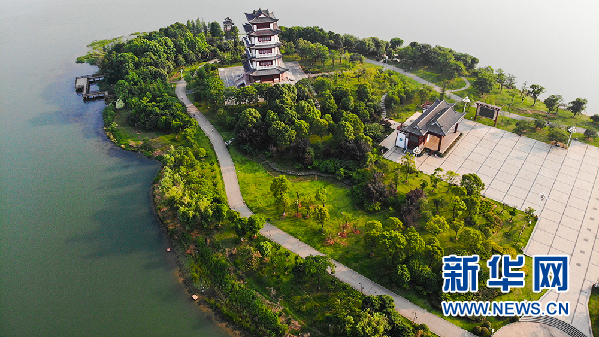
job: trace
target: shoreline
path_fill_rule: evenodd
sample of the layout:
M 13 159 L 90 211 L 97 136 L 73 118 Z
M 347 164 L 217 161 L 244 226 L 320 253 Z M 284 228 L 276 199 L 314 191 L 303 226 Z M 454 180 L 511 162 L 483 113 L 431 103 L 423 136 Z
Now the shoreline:
M 185 272 L 183 265 L 183 260 L 186 256 L 178 247 L 177 243 L 168 231 L 168 227 L 163 218 L 164 214 L 158 209 L 156 190 L 157 181 L 159 180 L 163 169 L 161 168 L 154 177 L 150 186 L 150 192 L 152 212 L 160 224 L 159 230 L 167 240 L 171 251 L 167 252 L 169 263 L 173 263 L 176 268 L 175 275 L 177 279 L 185 290 L 189 301 L 194 301 L 201 313 L 207 314 L 209 320 L 215 324 L 227 334 L 232 337 L 254 337 L 250 333 L 235 325 L 217 309 L 212 306 L 208 301 L 211 297 L 207 294 L 203 294 L 199 289 L 194 286 L 189 274 Z M 103 132 L 107 139 L 116 149 L 136 153 L 159 163 L 155 156 L 148 156 L 141 152 L 138 148 L 132 147 L 125 147 L 118 144 L 116 138 L 108 131 L 106 127 L 103 127 Z M 199 297 L 196 301 L 192 299 L 191 295 L 196 295 Z

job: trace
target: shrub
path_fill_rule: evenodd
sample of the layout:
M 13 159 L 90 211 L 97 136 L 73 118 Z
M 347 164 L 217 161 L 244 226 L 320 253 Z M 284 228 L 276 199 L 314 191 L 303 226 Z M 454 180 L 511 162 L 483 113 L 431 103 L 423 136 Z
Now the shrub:
M 549 140 L 564 143 L 566 143 L 569 137 L 569 135 L 566 131 L 566 130 L 559 128 L 551 128 L 549 131 L 548 136 Z
M 585 130 L 584 135 L 586 138 L 593 139 L 597 138 L 598 135 L 596 130 L 588 128 L 588 129 Z
M 535 128 L 537 128 L 541 129 L 545 127 L 546 126 L 546 122 L 543 120 L 538 118 L 534 120 L 534 124 Z

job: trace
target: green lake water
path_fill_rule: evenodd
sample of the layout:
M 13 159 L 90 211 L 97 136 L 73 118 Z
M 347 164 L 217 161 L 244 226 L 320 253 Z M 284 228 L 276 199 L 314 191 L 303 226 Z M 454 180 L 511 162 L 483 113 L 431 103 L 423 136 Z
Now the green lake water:
M 95 38 L 99 28 L 90 21 L 107 19 L 108 14 L 86 17 L 85 2 L 3 3 L 0 7 L 0 126 L 0 336 L 229 336 L 213 322 L 209 314 L 198 309 L 177 279 L 173 257 L 166 252 L 168 241 L 152 209 L 151 184 L 160 164 L 142 156 L 120 150 L 107 140 L 102 129 L 101 113 L 103 101 L 84 103 L 74 90 L 74 77 L 96 72 L 94 66 L 74 64 L 76 56 L 85 52 L 85 45 Z M 116 24 L 117 28 L 133 32 L 137 28 L 132 21 L 127 28 Z M 113 31 L 108 36 L 123 35 Z

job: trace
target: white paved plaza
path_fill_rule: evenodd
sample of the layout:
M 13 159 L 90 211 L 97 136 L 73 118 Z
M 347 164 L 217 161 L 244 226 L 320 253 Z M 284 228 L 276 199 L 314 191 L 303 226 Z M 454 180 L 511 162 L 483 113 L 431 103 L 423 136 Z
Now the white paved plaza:
M 426 155 L 416 158 L 417 168 L 423 172 L 431 175 L 439 166 L 446 171 L 451 170 L 459 174 L 477 173 L 486 185 L 482 195 L 523 210 L 530 206 L 540 213 L 540 219 L 524 251 L 525 255 L 558 254 L 570 256 L 570 290 L 565 293 L 548 292 L 542 300 L 570 301 L 571 316 L 560 318 L 592 337 L 587 306 L 591 287 L 599 278 L 599 239 L 597 235 L 599 224 L 599 183 L 598 179 L 599 161 L 599 148 L 574 141 L 568 150 L 464 119 L 458 130 L 465 133 L 453 149 L 443 158 Z M 383 155 L 388 159 L 398 161 L 403 154 L 398 148 Z M 396 131 L 382 144 L 391 149 Z M 548 197 L 547 202 L 541 202 L 540 193 L 545 193 Z

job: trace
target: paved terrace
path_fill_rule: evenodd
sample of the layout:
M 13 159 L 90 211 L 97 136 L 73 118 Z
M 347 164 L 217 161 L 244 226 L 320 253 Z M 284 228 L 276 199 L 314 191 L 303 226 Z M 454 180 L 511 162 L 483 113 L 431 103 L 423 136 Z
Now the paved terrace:
M 237 67 L 221 68 L 218 69 L 220 78 L 222 79 L 226 87 L 230 87 L 235 86 L 235 81 L 244 74 L 244 66 L 235 66 Z M 291 61 L 289 62 L 285 62 L 285 67 L 289 68 L 289 72 L 291 73 L 290 80 L 286 82 L 279 82 L 282 83 L 287 83 L 294 84 L 298 81 L 304 78 L 308 77 L 303 70 L 297 61 Z
M 599 238 L 597 234 L 599 226 L 599 181 L 598 177 L 599 159 L 599 148 L 574 141 L 568 150 L 557 147 L 496 128 L 487 126 L 465 119 L 457 129 L 465 134 L 448 154 L 442 158 L 425 155 L 416 159 L 418 170 L 431 175 L 437 166 L 460 174 L 477 173 L 486 185 L 483 195 L 490 198 L 521 209 L 532 207 L 540 214 L 540 219 L 524 251 L 526 255 L 549 254 L 570 255 L 570 292 L 559 294 L 552 291 L 543 296 L 542 302 L 550 300 L 570 301 L 572 315 L 560 318 L 592 337 L 587 306 L 591 287 L 599 279 Z M 396 148 L 387 152 L 384 157 L 398 162 L 404 154 Z M 548 195 L 548 200 L 542 204 L 539 195 L 544 192 Z M 383 144 L 392 144 L 394 139 L 387 138 Z

